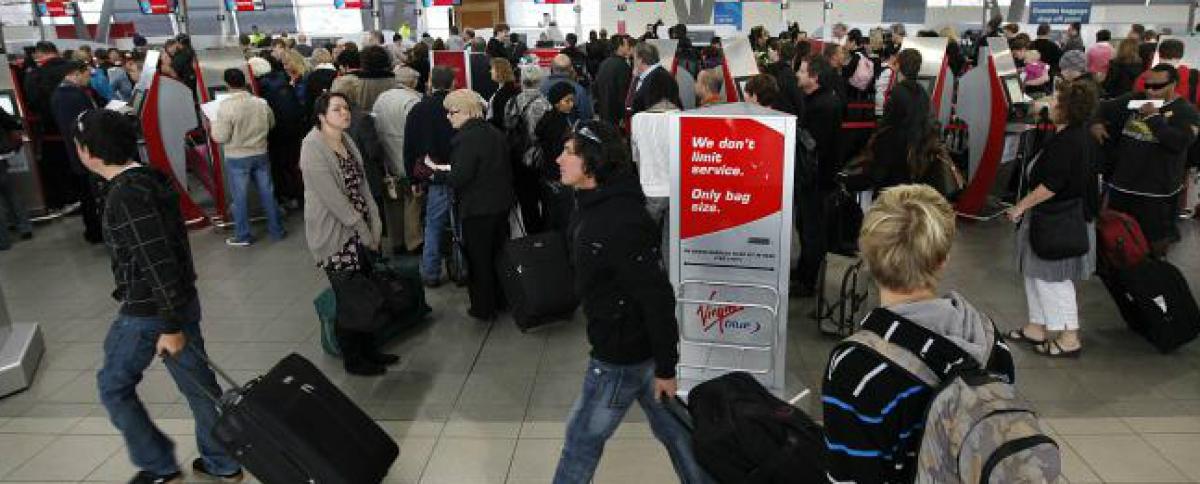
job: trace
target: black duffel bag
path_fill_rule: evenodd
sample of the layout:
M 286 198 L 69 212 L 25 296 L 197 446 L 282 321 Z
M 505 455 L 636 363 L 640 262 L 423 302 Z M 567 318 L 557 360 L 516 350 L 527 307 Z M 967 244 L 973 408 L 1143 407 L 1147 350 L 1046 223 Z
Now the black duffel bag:
M 337 327 L 344 329 L 365 332 L 372 332 L 387 324 L 396 315 L 403 314 L 415 308 L 416 300 L 412 295 L 413 288 L 409 286 L 403 276 L 382 262 L 379 257 L 360 245 L 358 249 L 360 271 L 332 271 L 328 273 L 337 303 Z
M 814 483 L 827 481 L 824 462 L 824 439 L 822 429 L 801 410 L 774 396 L 752 376 L 743 372 L 733 372 L 703 383 L 690 390 L 688 407 L 693 427 L 693 449 L 696 459 L 715 480 L 725 484 Z

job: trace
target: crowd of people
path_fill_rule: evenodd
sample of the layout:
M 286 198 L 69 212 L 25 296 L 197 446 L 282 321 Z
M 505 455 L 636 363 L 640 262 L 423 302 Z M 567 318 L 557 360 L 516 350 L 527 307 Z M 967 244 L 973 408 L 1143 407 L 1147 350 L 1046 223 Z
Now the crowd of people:
M 456 27 L 445 40 L 366 33 L 361 41 L 312 46 L 303 35 L 270 39 L 256 30 L 242 38 L 251 77 L 238 68 L 223 73 L 230 92 L 213 121 L 211 136 L 224 147 L 235 225 L 229 246 L 254 245 L 246 195 L 251 181 L 258 191 L 271 240 L 286 237 L 283 219 L 289 211 L 303 210 L 308 248 L 343 306 L 359 297 L 355 280 L 380 253 L 420 256 L 420 276 L 428 288 L 444 284 L 447 237 L 458 231 L 469 268 L 469 317 L 491 322 L 506 306 L 495 263 L 517 219 L 525 233 L 558 232 L 568 239 L 592 351 L 583 392 L 572 411 L 555 483 L 590 481 L 606 441 L 634 401 L 640 403 L 684 483 L 710 481 L 689 452 L 689 440 L 660 402 L 675 393 L 678 333 L 673 295 L 665 273 L 670 199 L 670 114 L 727 102 L 720 40 L 693 47 L 682 24 L 669 30 L 680 41 L 679 53 L 666 53 L 629 35 L 591 32 L 583 45 L 548 21 L 541 42 L 563 42 L 547 73 L 527 54 L 528 46 L 502 23 L 488 40 Z M 857 241 L 890 313 L 951 339 L 981 364 L 1012 377 L 1011 359 L 993 358 L 1006 349 L 987 320 L 959 295 L 935 292 L 955 234 L 946 146 L 931 110 L 930 94 L 917 79 L 922 53 L 905 46 L 903 25 L 864 32 L 838 24 L 827 41 L 817 44 L 795 25 L 775 36 L 758 26 L 749 35 L 762 72 L 744 83 L 745 102 L 794 115 L 798 120 L 795 219 L 802 255 L 792 274 L 792 296 L 813 297 L 829 241 L 827 200 L 847 186 L 877 195 Z M 1075 24 L 1056 42 L 1048 25 L 1038 26 L 1035 39 L 994 19 L 984 35 L 1007 37 L 1028 93 L 1044 106 L 1056 131 L 1021 173 L 1025 190 L 1007 213 L 1018 224 L 1016 256 L 1029 304 L 1029 323 L 1005 335 L 1051 357 L 1077 357 L 1083 348 L 1073 281 L 1088 278 L 1096 268 L 1095 237 L 1084 253 L 1048 260 L 1031 244 L 1028 217 L 1040 207 L 1075 202 L 1091 228 L 1105 192 L 1110 206 L 1134 215 L 1160 255 L 1179 237 L 1175 224 L 1197 133 L 1195 70 L 1181 64 L 1183 44 L 1135 27 L 1117 46 L 1105 30 L 1086 48 Z M 36 45 L 27 58 L 24 88 L 39 140 L 61 135 L 66 143 L 45 142 L 39 149 L 48 207 L 61 208 L 79 202 L 88 243 L 108 242 L 120 264 L 145 264 L 128 258 L 130 245 L 147 244 L 144 234 L 112 240 L 131 222 L 111 210 L 148 196 L 164 207 L 170 187 L 134 162 L 133 150 L 104 136 L 131 136 L 98 108 L 110 100 L 128 100 L 138 77 L 145 48 L 132 52 L 76 50 L 61 57 L 49 42 Z M 885 413 L 884 405 L 910 382 L 902 378 L 877 382 L 890 388 L 861 395 L 865 371 L 880 364 L 860 352 L 850 359 L 834 350 L 823 386 L 831 481 L 898 481 L 912 476 L 916 439 L 905 440 L 914 411 L 869 428 L 851 411 Z M 152 318 L 153 304 L 129 299 L 143 295 L 166 315 L 155 347 L 181 353 L 180 334 L 198 333 L 194 276 L 177 213 L 157 213 L 153 230 L 167 242 L 157 256 L 173 261 L 168 290 L 157 277 L 118 271 L 128 317 Z M 339 310 L 338 334 L 347 373 L 378 376 L 400 358 L 380 352 L 361 314 Z M 430 50 L 485 52 L 495 89 L 481 93 L 456 84 L 454 70 L 430 64 Z M 125 400 L 142 368 L 125 365 L 120 374 L 106 363 L 100 383 L 112 414 L 133 415 Z M 184 36 L 165 45 L 159 71 L 194 86 L 194 52 Z M 977 50 L 950 29 L 917 32 L 918 37 L 944 37 L 953 75 L 971 69 Z M 152 479 L 178 473 L 147 444 L 138 463 Z M 843 129 L 843 122 L 857 116 L 877 120 L 877 128 L 858 144 Z M 6 190 L 0 190 L 19 235 L 28 238 L 33 231 Z M 230 477 L 237 467 L 207 453 L 196 465 Z M 141 416 L 117 424 L 127 436 L 144 431 Z M 1124 107 L 1134 98 L 1158 100 L 1131 111 Z M 101 199 L 100 181 L 123 187 Z M 14 132 L 19 123 L 0 118 L 0 127 Z M 905 402 L 917 409 L 928 401 L 919 396 Z M 0 250 L 8 248 L 7 230 L 0 230 Z M 665 54 L 675 54 L 676 67 L 661 63 Z M 850 105 L 875 102 L 865 114 Z

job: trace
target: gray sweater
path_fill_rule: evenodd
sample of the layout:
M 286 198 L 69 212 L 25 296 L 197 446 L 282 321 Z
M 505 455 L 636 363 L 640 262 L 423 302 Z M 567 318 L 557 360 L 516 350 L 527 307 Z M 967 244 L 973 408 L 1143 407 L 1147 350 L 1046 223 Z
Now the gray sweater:
M 306 228 L 306 237 L 310 251 L 318 263 L 324 261 L 342 248 L 356 232 L 365 246 L 374 248 L 381 239 L 382 224 L 378 209 L 365 179 L 360 187 L 366 200 L 369 216 L 365 218 L 353 208 L 345 182 L 334 151 L 327 143 L 318 129 L 314 128 L 302 141 L 300 165 L 303 176 L 305 196 L 304 212 Z M 348 135 L 343 134 L 344 142 L 362 170 L 362 156 Z

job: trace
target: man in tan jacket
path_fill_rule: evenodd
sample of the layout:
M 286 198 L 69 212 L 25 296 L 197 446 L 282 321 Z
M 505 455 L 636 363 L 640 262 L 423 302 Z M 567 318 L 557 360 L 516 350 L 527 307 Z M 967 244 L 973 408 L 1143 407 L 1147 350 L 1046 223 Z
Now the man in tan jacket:
M 248 185 L 253 178 L 260 198 L 260 202 L 268 220 L 268 233 L 273 240 L 279 240 L 285 236 L 278 207 L 275 200 L 268 155 L 268 134 L 275 122 L 272 112 L 266 101 L 253 95 L 247 90 L 245 74 L 239 69 L 231 68 L 224 71 L 224 79 L 232 94 L 219 105 L 216 119 L 211 120 L 213 139 L 222 144 L 230 186 L 235 234 L 225 242 L 230 246 L 247 247 L 254 241 L 250 229 L 247 196 Z
M 397 195 L 400 200 L 387 199 L 383 208 L 389 237 L 393 250 L 416 251 L 424 241 L 421 219 L 424 203 L 424 194 L 411 182 L 403 163 L 405 127 L 409 112 L 423 97 L 416 89 L 419 77 L 416 71 L 408 67 L 399 67 L 394 70 L 398 86 L 379 95 L 373 106 L 376 128 L 388 160 L 388 171 L 397 178 Z M 395 209 L 398 201 L 400 210 Z

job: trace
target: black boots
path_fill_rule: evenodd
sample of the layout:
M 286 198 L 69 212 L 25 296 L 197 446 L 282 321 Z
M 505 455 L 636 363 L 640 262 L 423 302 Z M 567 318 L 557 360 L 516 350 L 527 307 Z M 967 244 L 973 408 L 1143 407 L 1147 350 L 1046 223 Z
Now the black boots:
M 400 361 L 398 356 L 379 352 L 374 343 L 372 335 L 368 333 L 338 329 L 337 334 L 338 341 L 343 357 L 345 370 L 350 374 L 361 376 L 377 376 L 386 373 L 386 366 L 394 365 Z

